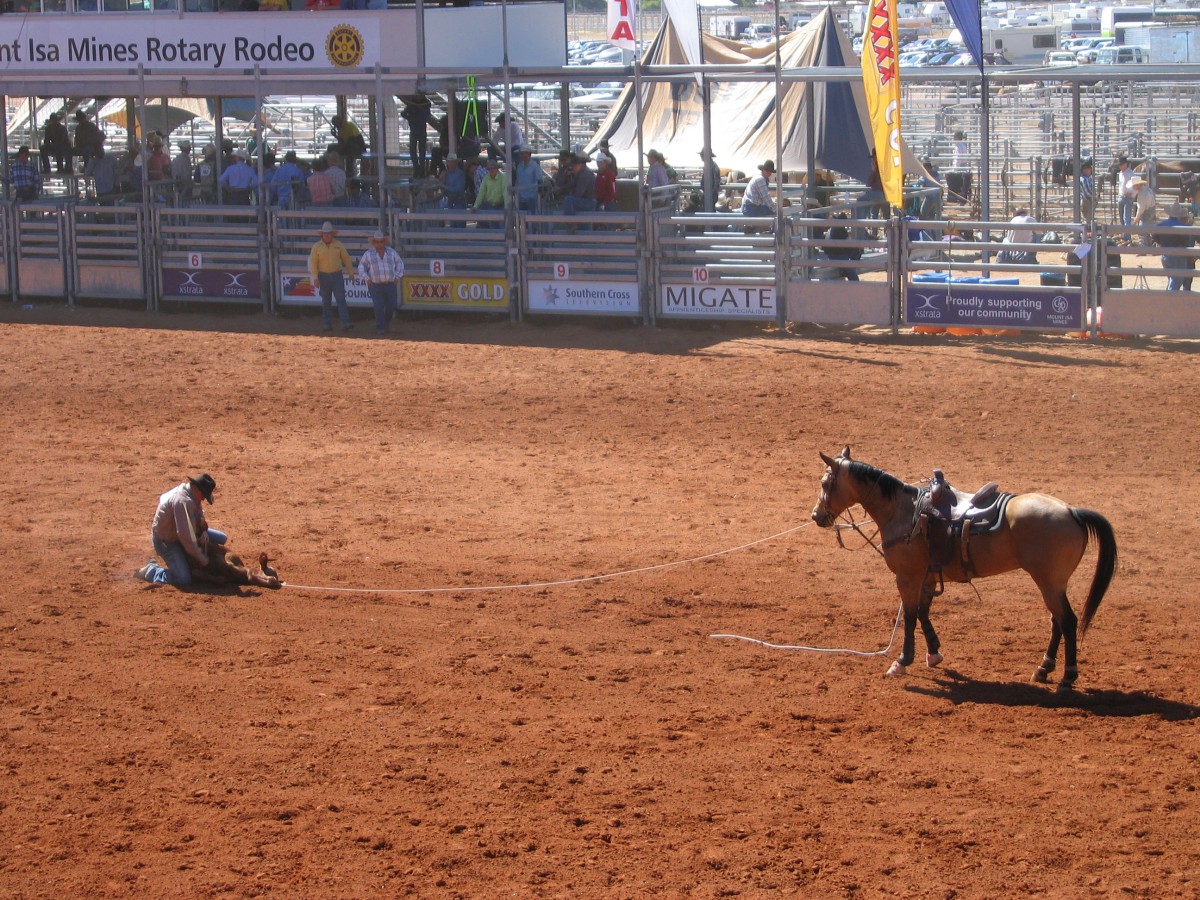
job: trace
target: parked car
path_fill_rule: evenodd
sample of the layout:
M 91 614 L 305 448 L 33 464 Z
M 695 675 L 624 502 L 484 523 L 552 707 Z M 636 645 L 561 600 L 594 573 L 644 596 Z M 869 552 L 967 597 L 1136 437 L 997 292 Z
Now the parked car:
M 957 67 L 964 66 L 976 66 L 976 62 L 970 52 L 963 51 L 958 53 L 944 65 Z
M 1110 47 L 1115 45 L 1115 40 L 1111 38 L 1103 38 L 1096 41 L 1089 47 L 1076 51 L 1076 60 L 1081 64 L 1095 63 L 1099 49 Z
M 1049 51 L 1045 54 L 1044 65 L 1050 67 L 1056 67 L 1075 66 L 1078 64 L 1075 54 L 1068 50 L 1059 50 L 1055 51 Z
M 1150 53 L 1148 48 L 1127 46 L 1099 48 L 1095 60 L 1096 65 L 1145 64 L 1150 63 Z

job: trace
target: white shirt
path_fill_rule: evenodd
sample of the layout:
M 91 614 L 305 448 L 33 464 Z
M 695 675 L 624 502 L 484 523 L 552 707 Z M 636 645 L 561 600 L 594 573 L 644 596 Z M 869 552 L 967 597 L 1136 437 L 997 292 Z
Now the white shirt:
M 1026 228 L 1013 228 L 1007 232 L 1004 241 L 1005 243 L 1016 244 L 1031 243 L 1033 233 L 1032 229 Z M 1018 225 L 1034 224 L 1038 221 L 1031 215 L 1020 215 L 1012 217 L 1009 224 Z
M 1123 171 L 1118 172 L 1118 178 L 1119 192 L 1121 196 L 1130 200 L 1135 199 L 1137 191 L 1131 187 L 1131 182 L 1137 176 L 1132 166 L 1127 166 Z

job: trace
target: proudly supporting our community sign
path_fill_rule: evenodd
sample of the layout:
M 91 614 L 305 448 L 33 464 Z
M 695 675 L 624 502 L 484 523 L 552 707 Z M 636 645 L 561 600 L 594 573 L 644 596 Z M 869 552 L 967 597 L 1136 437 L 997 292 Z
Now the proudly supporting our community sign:
M 371 12 L 355 11 L 353 16 L 338 14 L 269 15 L 263 14 L 186 17 L 143 15 L 93 17 L 7 16 L 0 18 L 0 70 L 25 73 L 125 71 L 142 66 L 152 71 L 191 71 L 242 72 L 257 65 L 272 70 L 311 69 L 353 70 L 374 65 L 380 59 L 380 30 Z

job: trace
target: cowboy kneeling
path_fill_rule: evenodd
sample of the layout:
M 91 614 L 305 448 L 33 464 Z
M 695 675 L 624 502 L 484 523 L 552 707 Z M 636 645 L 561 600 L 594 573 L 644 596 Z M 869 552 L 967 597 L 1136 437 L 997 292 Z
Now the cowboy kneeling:
M 208 563 L 208 544 L 226 544 L 227 535 L 209 527 L 204 517 L 202 499 L 212 504 L 216 485 L 211 475 L 205 473 L 195 477 L 190 477 L 180 485 L 161 495 L 152 525 L 152 543 L 156 553 L 165 561 L 165 566 L 159 565 L 152 559 L 135 573 L 141 580 L 157 584 L 170 584 L 179 588 L 190 587 L 192 579 L 189 557 L 202 566 Z

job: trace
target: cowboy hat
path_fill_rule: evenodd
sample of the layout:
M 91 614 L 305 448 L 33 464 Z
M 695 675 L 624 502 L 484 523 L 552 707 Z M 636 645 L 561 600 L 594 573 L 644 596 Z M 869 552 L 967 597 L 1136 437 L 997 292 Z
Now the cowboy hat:
M 768 159 L 758 166 L 759 170 L 774 172 L 775 170 L 775 164 L 773 160 Z
M 216 487 L 215 480 L 207 472 L 197 476 L 188 478 L 190 485 L 200 492 L 203 497 L 210 505 L 213 504 L 213 493 Z
M 319 234 L 336 234 L 336 230 L 330 221 L 325 221 L 322 225 Z
M 1164 211 L 1168 217 L 1180 219 L 1191 216 L 1191 212 L 1190 208 L 1180 203 L 1171 203 L 1165 206 Z
M 370 237 L 370 241 L 386 241 L 387 237 L 382 231 L 378 230 Z

